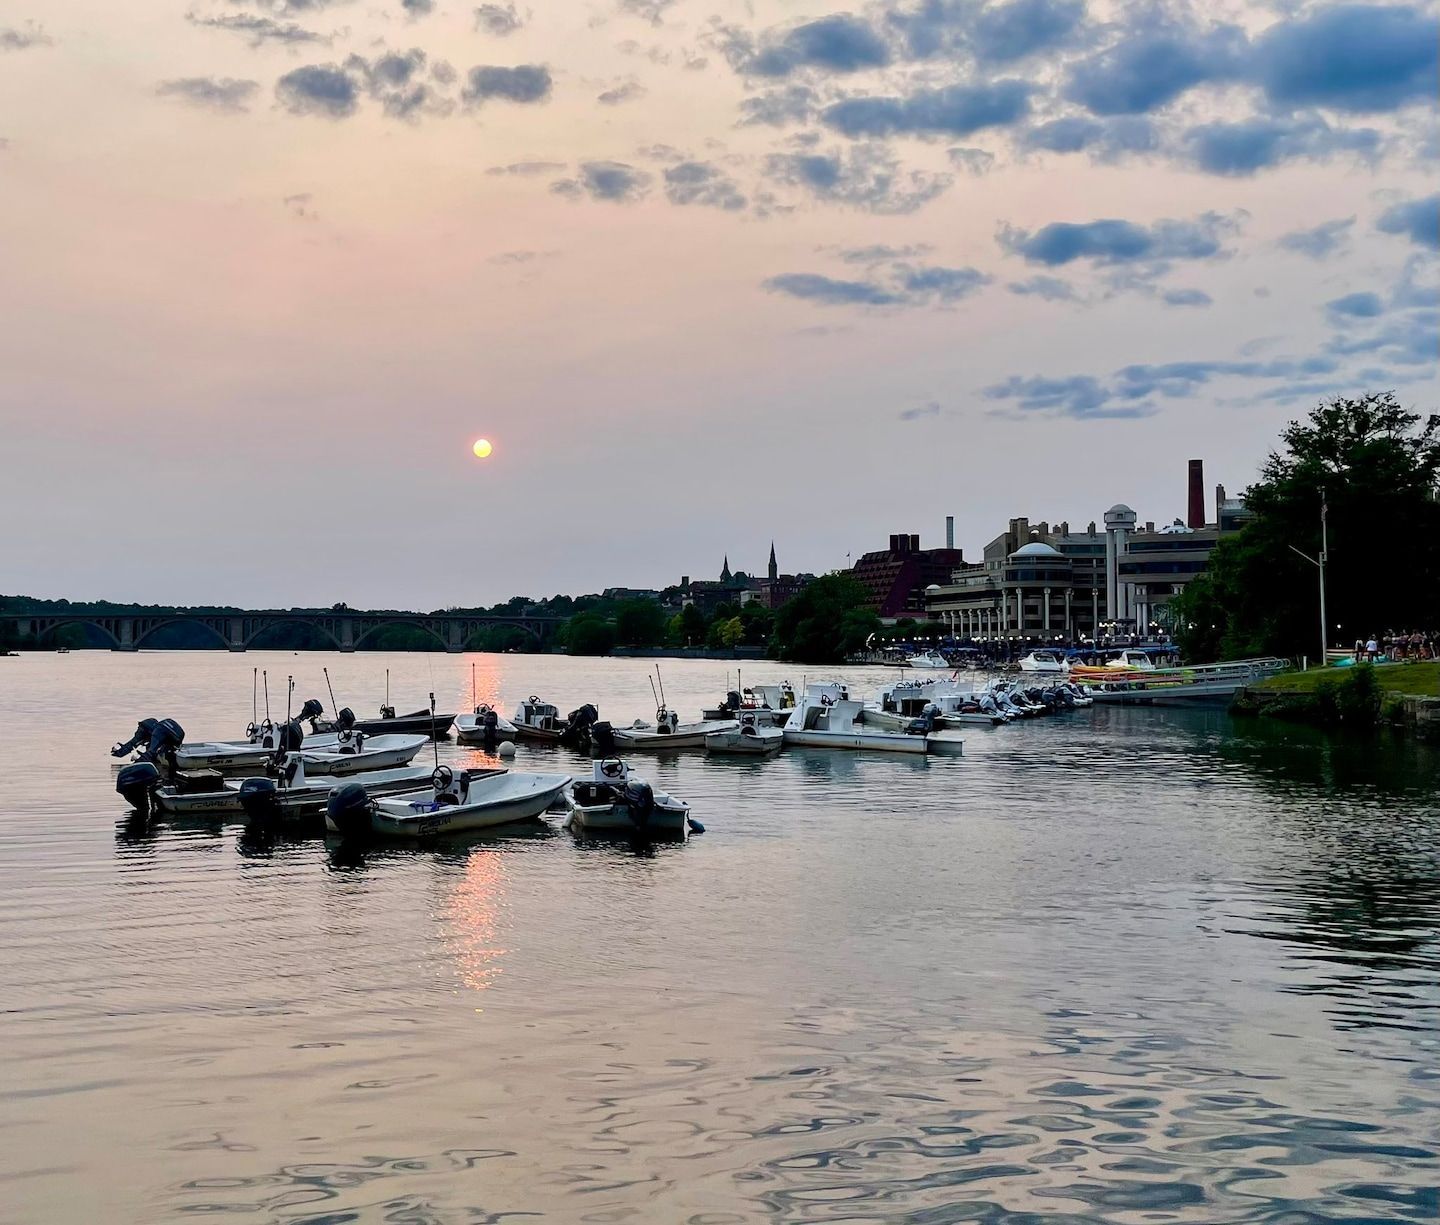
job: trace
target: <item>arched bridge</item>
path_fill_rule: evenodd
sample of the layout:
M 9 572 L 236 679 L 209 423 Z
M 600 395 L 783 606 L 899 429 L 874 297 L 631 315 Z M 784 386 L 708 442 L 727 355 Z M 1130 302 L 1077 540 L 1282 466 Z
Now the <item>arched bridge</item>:
M 37 643 L 61 627 L 73 625 L 94 628 L 119 651 L 138 651 L 157 630 L 174 625 L 199 625 L 210 631 L 217 649 L 244 651 L 263 633 L 281 624 L 302 625 L 317 629 L 341 652 L 354 651 L 368 636 L 385 627 L 402 626 L 427 630 L 447 652 L 460 653 L 474 633 L 490 627 L 514 627 L 532 636 L 542 647 L 564 619 L 556 617 L 442 613 L 366 612 L 345 610 L 341 611 L 256 611 L 235 613 L 151 612 L 128 614 L 0 614 L 0 621 L 14 628 L 20 636 Z

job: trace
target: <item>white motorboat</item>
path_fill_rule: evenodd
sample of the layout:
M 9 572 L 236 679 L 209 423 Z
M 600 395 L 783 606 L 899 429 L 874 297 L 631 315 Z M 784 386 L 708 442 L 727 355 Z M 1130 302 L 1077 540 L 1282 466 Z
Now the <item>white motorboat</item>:
M 707 733 L 703 744 L 708 753 L 761 756 L 780 751 L 784 744 L 783 729 L 774 723 L 769 711 L 741 710 L 736 726 Z
M 784 745 L 789 746 L 923 754 L 931 751 L 955 754 L 962 751 L 963 741 L 955 732 L 914 733 L 882 729 L 865 725 L 863 703 L 850 699 L 846 689 L 839 685 L 809 686 L 783 730 Z
M 268 759 L 285 749 L 332 753 L 340 751 L 340 733 L 323 733 L 305 738 L 297 723 L 282 724 L 263 734 L 255 741 L 203 742 L 181 745 L 175 752 L 176 769 L 184 771 L 207 769 L 230 771 L 246 769 L 260 769 Z M 284 730 L 288 725 L 294 733 L 287 738 Z
M 907 657 L 903 662 L 909 667 L 922 670 L 949 671 L 953 670 L 953 665 L 944 655 L 934 650 L 928 650 Z
M 326 803 L 326 829 L 341 834 L 413 838 L 465 833 L 537 819 L 563 795 L 571 776 L 500 771 L 480 775 L 441 764 L 432 771 L 430 788 L 388 798 L 372 798 L 362 780 L 333 789 Z
M 558 742 L 566 729 L 566 722 L 555 705 L 543 701 L 536 695 L 532 695 L 518 705 L 513 720 L 517 738 L 537 740 L 552 743 Z
M 341 733 L 336 747 L 312 750 L 307 746 L 299 750 L 308 773 L 338 777 L 407 765 L 431 738 L 423 735 L 389 735 L 367 736 L 363 733 Z
M 1018 661 L 1019 670 L 1029 673 L 1064 674 L 1070 672 L 1070 663 L 1061 652 L 1049 649 L 1035 649 Z
M 630 727 L 610 729 L 616 747 L 631 750 L 675 750 L 706 747 L 706 738 L 710 733 L 734 730 L 737 725 L 735 720 L 706 720 L 694 723 L 680 723 L 677 715 L 662 706 L 657 710 L 655 723 L 651 724 L 637 719 Z
M 653 837 L 687 838 L 691 825 L 688 804 L 631 775 L 625 763 L 616 757 L 595 760 L 591 780 L 576 782 L 568 793 L 572 811 L 568 823 L 573 830 L 591 833 L 620 833 Z
M 907 730 L 915 720 L 926 716 L 928 708 L 933 707 L 938 717 L 937 727 L 950 728 L 968 725 L 1001 726 L 1008 721 L 986 694 L 976 691 L 973 683 L 949 679 L 932 678 L 924 680 L 903 680 L 880 692 L 878 703 L 865 706 L 864 721 L 874 726 L 894 730 Z
M 773 725 L 779 727 L 783 725 L 795 703 L 795 693 L 788 681 L 775 685 L 756 685 L 728 691 L 724 703 L 718 707 L 702 709 L 701 720 L 730 720 L 747 710 L 765 711 L 771 713 Z M 737 687 L 740 675 L 737 671 Z
M 472 743 L 483 744 L 516 739 L 518 734 L 516 725 L 488 704 L 480 703 L 475 706 L 473 714 L 460 714 L 454 721 L 457 740 L 461 743 Z

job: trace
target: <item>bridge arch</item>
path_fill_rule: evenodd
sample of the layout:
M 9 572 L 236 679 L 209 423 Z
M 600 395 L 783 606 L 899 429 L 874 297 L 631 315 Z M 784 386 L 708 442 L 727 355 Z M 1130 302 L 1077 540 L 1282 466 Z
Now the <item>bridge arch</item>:
M 294 617 L 277 617 L 275 618 L 260 618 L 252 630 L 244 639 L 244 645 L 247 650 L 260 635 L 287 624 L 303 624 L 318 630 L 332 645 L 337 652 L 342 649 L 339 640 L 329 627 L 320 618 Z
M 439 631 L 426 621 L 398 617 L 378 620 L 366 626 L 355 635 L 352 646 L 353 650 L 359 650 L 363 642 L 379 630 L 392 625 L 422 629 L 433 637 L 442 650 L 449 650 L 449 644 Z
M 192 617 L 168 617 L 146 625 L 142 631 L 137 628 L 133 643 L 133 649 L 138 650 L 149 637 L 158 631 L 172 625 L 199 625 L 217 639 L 222 647 L 228 647 L 229 643 L 225 635 L 210 622 Z
M 38 626 L 34 633 L 34 640 L 37 646 L 48 640 L 52 641 L 55 631 L 71 625 L 92 628 L 109 641 L 111 649 L 119 650 L 121 645 L 119 637 L 102 621 L 88 616 L 70 616 L 50 619 L 36 618 L 34 623 Z

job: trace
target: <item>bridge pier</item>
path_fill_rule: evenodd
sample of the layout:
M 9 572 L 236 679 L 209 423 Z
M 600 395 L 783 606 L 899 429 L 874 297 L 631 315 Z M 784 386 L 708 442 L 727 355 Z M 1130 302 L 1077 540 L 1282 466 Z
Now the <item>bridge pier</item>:
M 457 621 L 448 622 L 445 649 L 447 653 L 462 653 L 464 648 L 464 637 L 462 624 Z
M 113 649 L 124 652 L 134 652 L 138 650 L 136 643 L 135 626 L 134 618 L 128 617 L 121 617 L 118 622 L 118 645 Z
M 343 653 L 351 653 L 355 651 L 354 638 L 354 628 L 351 619 L 347 617 L 340 620 L 339 629 L 339 650 Z
M 233 652 L 242 653 L 246 651 L 243 622 L 242 618 L 232 617 L 228 622 L 227 646 L 229 651 Z

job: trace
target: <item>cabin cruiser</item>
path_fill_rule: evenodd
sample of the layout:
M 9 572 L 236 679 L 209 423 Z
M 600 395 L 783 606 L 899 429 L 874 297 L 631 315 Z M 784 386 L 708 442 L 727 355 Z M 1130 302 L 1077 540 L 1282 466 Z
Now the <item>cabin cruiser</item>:
M 1071 665 L 1062 652 L 1050 649 L 1035 649 L 1017 662 L 1020 671 L 1030 673 L 1063 674 L 1069 672 Z
M 907 666 L 915 669 L 928 670 L 953 670 L 953 665 L 943 654 L 934 650 L 928 650 L 907 657 L 903 662 Z
M 353 836 L 374 835 L 409 838 L 465 833 L 537 819 L 563 795 L 572 778 L 567 775 L 492 771 L 474 772 L 439 764 L 431 773 L 430 788 L 381 799 L 370 794 L 363 780 L 334 788 L 326 802 L 326 823 L 328 831 Z
M 467 744 L 492 744 L 502 741 L 514 741 L 518 734 L 516 725 L 486 703 L 478 703 L 471 714 L 461 714 L 454 720 L 457 741 Z
M 615 748 L 627 749 L 673 750 L 704 747 L 709 733 L 734 730 L 737 725 L 735 719 L 717 720 L 705 720 L 694 723 L 681 723 L 676 713 L 662 706 L 657 709 L 654 724 L 638 719 L 628 727 L 609 729 Z M 607 746 L 600 745 L 603 752 Z
M 574 830 L 591 833 L 622 833 L 685 839 L 691 827 L 688 804 L 631 775 L 628 766 L 619 758 L 605 757 L 595 760 L 591 780 L 575 782 L 569 793 L 571 812 L 568 824 Z
M 865 725 L 863 703 L 851 699 L 844 684 L 831 684 L 808 686 L 782 732 L 785 746 L 826 748 L 923 754 L 928 752 L 960 753 L 964 742 L 955 732 L 929 730 L 925 720 L 916 720 L 907 731 L 887 730 Z
M 775 723 L 770 711 L 741 710 L 735 725 L 707 733 L 704 738 L 705 750 L 710 753 L 756 756 L 762 756 L 781 750 L 784 742 L 782 728 Z
M 598 720 L 599 712 L 595 705 L 586 703 L 562 718 L 557 707 L 532 695 L 517 707 L 513 722 L 517 739 L 526 739 L 555 744 L 564 744 L 579 751 L 588 752 L 590 744 L 590 728 Z

